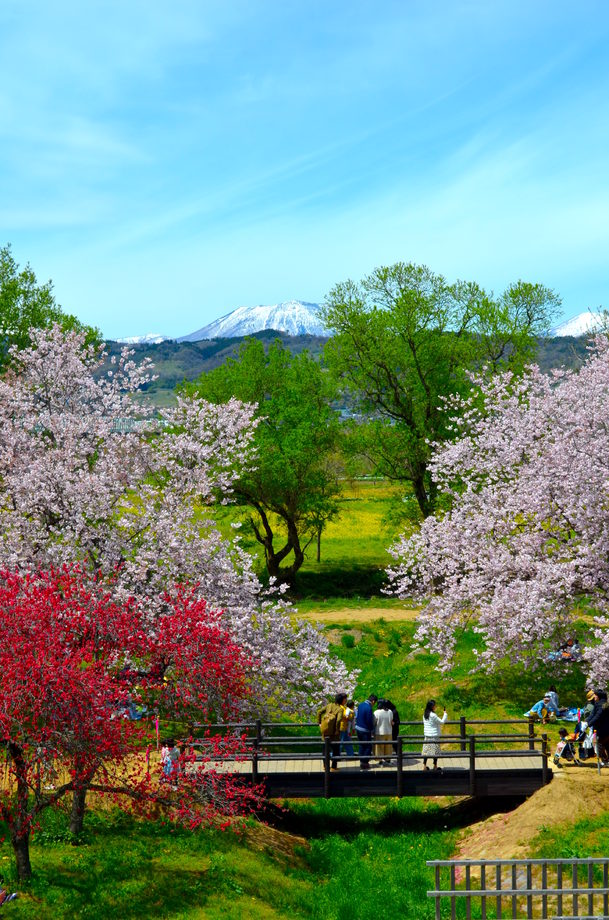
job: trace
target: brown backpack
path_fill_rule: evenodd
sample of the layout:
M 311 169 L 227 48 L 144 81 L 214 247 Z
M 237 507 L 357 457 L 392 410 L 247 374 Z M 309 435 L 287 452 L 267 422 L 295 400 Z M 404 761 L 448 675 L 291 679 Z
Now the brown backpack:
M 320 722 L 320 729 L 322 737 L 335 737 L 339 735 L 339 726 L 343 713 L 343 707 L 336 703 L 329 703 L 323 711 Z

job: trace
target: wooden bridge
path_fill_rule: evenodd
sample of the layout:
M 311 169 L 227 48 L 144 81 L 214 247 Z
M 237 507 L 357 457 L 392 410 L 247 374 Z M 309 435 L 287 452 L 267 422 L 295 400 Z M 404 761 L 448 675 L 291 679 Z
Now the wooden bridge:
M 360 770 L 359 741 L 352 739 L 354 755 L 339 754 L 337 770 L 332 770 L 332 751 L 330 742 L 320 738 L 318 725 L 311 723 L 256 723 L 210 727 L 225 730 L 229 729 L 248 738 L 245 756 L 212 761 L 214 768 L 221 772 L 239 773 L 246 782 L 263 783 L 269 798 L 469 795 L 480 796 L 529 795 L 552 780 L 552 772 L 548 763 L 549 752 L 547 734 L 536 735 L 534 723 L 526 719 L 504 720 L 467 720 L 463 718 L 446 724 L 449 731 L 440 738 L 439 771 L 424 770 L 420 751 L 423 739 L 420 722 L 401 723 L 399 736 L 393 743 L 393 754 L 389 765 L 380 765 L 373 746 L 369 770 Z M 200 749 L 204 759 L 205 740 L 190 742 L 194 751 Z

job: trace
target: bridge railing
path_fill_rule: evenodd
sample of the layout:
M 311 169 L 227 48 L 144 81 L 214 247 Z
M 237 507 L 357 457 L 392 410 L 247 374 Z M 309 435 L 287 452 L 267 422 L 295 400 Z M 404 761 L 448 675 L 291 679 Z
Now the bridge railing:
M 482 919 L 486 919 L 489 908 L 497 918 L 553 918 L 557 920 L 600 920 L 609 917 L 609 858 L 569 858 L 565 859 L 469 860 L 433 860 L 426 863 L 435 871 L 435 887 L 426 894 L 435 901 L 435 919 L 439 920 L 461 916 L 471 917 L 472 905 L 479 905 Z
M 375 744 L 391 745 L 392 751 L 390 762 L 396 773 L 395 795 L 403 795 L 403 779 L 405 770 L 413 766 L 413 762 L 421 759 L 421 746 L 425 739 L 423 734 L 401 734 L 394 740 L 361 742 L 356 738 L 350 739 L 354 754 L 348 754 L 339 748 L 339 742 L 321 738 L 317 724 L 309 723 L 303 727 L 315 728 L 315 734 L 299 735 L 274 735 L 264 730 L 270 727 L 285 731 L 286 723 L 265 723 L 260 722 L 221 727 L 225 733 L 229 728 L 247 739 L 246 752 L 238 757 L 221 758 L 214 755 L 214 760 L 250 762 L 252 779 L 257 782 L 266 762 L 280 761 L 288 765 L 297 763 L 303 771 L 323 769 L 326 794 L 330 795 L 330 775 L 334 761 L 345 767 L 358 767 L 361 760 L 379 760 L 374 748 Z M 550 781 L 551 773 L 548 764 L 549 749 L 547 735 L 531 735 L 526 720 L 475 720 L 476 724 L 511 727 L 523 723 L 527 724 L 527 732 L 496 732 L 477 735 L 447 734 L 435 739 L 440 748 L 438 758 L 440 762 L 450 759 L 450 768 L 469 772 L 468 793 L 475 796 L 479 769 L 489 769 L 488 758 L 500 756 L 513 760 L 524 758 L 541 771 L 543 785 Z M 207 738 L 197 739 L 190 738 L 187 743 L 193 753 L 199 749 L 203 755 L 210 742 Z M 364 744 L 373 746 L 371 755 L 361 749 Z M 292 727 L 302 729 L 302 724 L 293 723 Z M 408 724 L 418 727 L 420 733 L 420 722 Z
M 496 743 L 519 745 L 523 739 L 528 739 L 530 751 L 534 749 L 536 735 L 535 726 L 539 723 L 532 719 L 525 718 L 509 719 L 469 719 L 463 716 L 456 720 L 448 720 L 445 724 L 445 732 L 442 737 L 443 743 L 455 745 L 462 751 L 468 750 L 468 737 L 472 734 L 480 738 L 484 737 L 489 744 Z M 298 740 L 311 742 L 315 748 L 319 742 L 319 725 L 314 722 L 271 722 L 260 720 L 253 720 L 236 723 L 227 723 L 204 725 L 194 724 L 190 730 L 191 737 L 196 737 L 198 731 L 203 728 L 213 733 L 231 731 L 244 736 L 249 743 L 257 742 L 259 750 L 272 741 L 274 745 L 284 743 L 288 748 Z M 404 744 L 419 742 L 422 737 L 422 724 L 420 719 L 416 721 L 401 721 L 400 726 L 400 736 L 404 736 Z M 507 727 L 518 726 L 522 731 L 515 731 L 511 738 L 506 731 L 496 732 L 495 726 Z M 355 733 L 352 741 L 356 743 Z

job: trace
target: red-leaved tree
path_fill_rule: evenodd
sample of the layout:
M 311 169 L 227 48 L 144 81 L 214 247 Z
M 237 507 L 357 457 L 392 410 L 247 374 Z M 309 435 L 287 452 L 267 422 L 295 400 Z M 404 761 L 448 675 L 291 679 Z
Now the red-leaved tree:
M 236 737 L 210 738 L 204 759 L 196 763 L 182 753 L 175 770 L 180 782 L 164 783 L 160 765 L 149 765 L 150 726 L 145 719 L 136 721 L 124 717 L 125 699 L 135 706 L 146 704 L 159 715 L 186 724 L 196 719 L 229 718 L 247 695 L 247 675 L 251 665 L 220 624 L 219 614 L 209 610 L 204 602 L 185 590 L 174 591 L 153 635 L 145 626 L 143 613 L 133 601 L 118 603 L 79 569 L 65 569 L 28 575 L 16 571 L 0 573 L 0 740 L 6 748 L 7 764 L 0 788 L 0 816 L 8 825 L 20 880 L 30 876 L 29 839 L 43 809 L 58 805 L 68 793 L 75 792 L 73 809 L 83 806 L 87 789 L 127 801 L 139 814 L 149 815 L 163 808 L 170 818 L 196 826 L 222 815 L 227 818 L 253 810 L 258 800 L 258 791 L 215 769 L 215 760 L 221 755 L 240 755 L 242 742 Z

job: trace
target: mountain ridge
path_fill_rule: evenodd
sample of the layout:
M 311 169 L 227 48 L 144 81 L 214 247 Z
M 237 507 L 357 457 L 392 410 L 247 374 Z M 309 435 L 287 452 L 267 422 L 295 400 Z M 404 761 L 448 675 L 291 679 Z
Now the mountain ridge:
M 122 337 L 112 341 L 128 345 L 152 345 L 167 341 L 181 343 L 220 339 L 235 339 L 269 330 L 293 336 L 310 335 L 329 338 L 330 334 L 322 322 L 320 315 L 321 307 L 318 303 L 294 300 L 271 305 L 240 306 L 203 327 L 184 336 L 168 336 L 158 333 L 149 333 L 139 336 Z M 550 331 L 550 337 L 576 337 L 592 333 L 603 324 L 604 316 L 602 312 L 584 311 L 556 325 Z
M 219 338 L 235 338 L 270 329 L 292 335 L 315 335 L 328 337 L 328 333 L 319 315 L 321 309 L 319 304 L 296 300 L 292 300 L 271 305 L 258 305 L 253 307 L 241 306 L 211 323 L 192 333 L 177 338 L 178 342 L 191 342 Z

